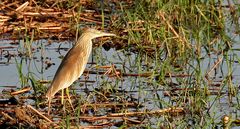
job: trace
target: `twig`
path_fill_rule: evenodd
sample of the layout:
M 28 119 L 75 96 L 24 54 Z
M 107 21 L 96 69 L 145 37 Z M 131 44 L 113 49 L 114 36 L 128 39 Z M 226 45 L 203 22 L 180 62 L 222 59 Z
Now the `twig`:
M 222 63 L 223 57 L 221 57 L 219 58 L 218 59 L 214 64 L 210 70 L 206 73 L 205 77 L 208 78 L 209 74 L 215 69 L 216 69 L 217 65 L 218 66 L 221 61 Z
M 114 113 L 107 115 L 110 116 L 115 117 L 130 116 L 142 115 L 146 114 L 150 115 L 152 114 L 156 114 L 171 113 L 181 113 L 185 110 L 183 108 L 177 107 L 175 108 L 170 108 L 157 110 L 153 111 L 149 111 L 148 113 L 148 111 L 140 112 L 134 112 L 120 113 Z
M 156 114 L 160 115 L 166 113 L 183 113 L 184 111 L 184 109 L 180 107 L 172 107 L 174 108 L 169 108 L 157 110 L 151 111 L 135 112 L 119 113 L 113 113 L 108 115 L 102 116 L 82 116 L 78 117 L 80 119 L 84 119 L 89 121 L 93 121 L 107 119 L 123 119 L 123 117 L 131 116 L 144 115 L 151 115 Z M 77 119 L 75 118 L 70 118 L 73 119 Z M 140 121 L 136 121 L 134 122 L 138 122 Z M 126 119 L 125 117 L 124 119 Z
M 52 121 L 41 113 L 30 105 L 27 105 L 27 107 L 34 111 L 36 113 L 49 122 L 53 123 L 53 121 Z
M 187 43 L 186 39 L 181 37 L 180 35 L 179 37 L 179 35 L 172 26 L 166 19 L 163 13 L 160 12 L 159 14 L 162 18 L 167 24 L 170 29 L 178 39 L 180 39 L 181 42 L 183 42 Z M 185 46 L 184 43 L 183 45 Z
M 26 2 L 17 8 L 15 11 L 21 12 L 22 11 L 28 6 L 29 2 L 28 1 Z
M 7 118 L 11 120 L 9 121 L 13 121 L 15 124 L 16 120 L 12 118 L 12 117 L 7 114 L 3 112 L 1 112 L 2 115 Z
M 12 95 L 16 95 L 19 94 L 30 91 L 31 89 L 31 87 L 26 87 L 18 91 L 13 92 L 9 93 Z

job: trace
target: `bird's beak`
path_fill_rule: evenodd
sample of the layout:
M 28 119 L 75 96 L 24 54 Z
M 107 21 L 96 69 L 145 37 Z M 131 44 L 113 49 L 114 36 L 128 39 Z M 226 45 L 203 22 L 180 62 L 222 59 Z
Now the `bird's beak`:
M 111 33 L 101 32 L 100 36 L 101 34 L 100 38 L 102 36 L 116 36 L 116 35 Z

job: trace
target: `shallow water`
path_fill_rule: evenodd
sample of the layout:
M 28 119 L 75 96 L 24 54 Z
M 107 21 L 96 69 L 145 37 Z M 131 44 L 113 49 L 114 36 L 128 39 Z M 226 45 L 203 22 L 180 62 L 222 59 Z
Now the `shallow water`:
M 16 56 L 17 57 L 11 57 L 10 61 L 4 57 L 7 53 L 7 50 L 11 54 L 15 55 L 24 50 L 16 45 L 8 44 L 13 41 L 0 41 L 1 47 L 8 46 L 12 46 L 15 48 L 6 49 L 2 49 L 2 55 L 0 61 L 1 65 L 0 70 L 1 71 L 0 76 L 1 79 L 0 84 L 0 91 L 4 90 L 9 88 L 1 86 L 15 86 L 18 88 L 21 88 L 21 83 L 19 79 L 19 75 L 17 71 L 16 60 L 19 64 L 22 59 L 23 63 L 22 72 L 25 75 L 32 73 L 36 80 L 47 80 L 51 81 L 61 61 L 59 57 L 63 57 L 71 47 L 73 43 L 72 41 L 66 41 L 58 43 L 56 42 L 49 44 L 47 40 L 39 40 L 34 42 L 32 47 L 34 48 L 32 55 L 33 58 L 30 61 L 29 58 Z M 130 94 L 136 98 L 141 102 L 146 103 L 145 108 L 150 109 L 158 109 L 159 105 L 157 104 L 159 100 L 155 102 L 151 100 L 156 99 L 156 94 L 162 97 L 163 101 L 170 101 L 168 97 L 164 97 L 163 91 L 168 91 L 169 87 L 162 85 L 162 86 L 157 83 L 153 83 L 151 78 L 150 84 L 148 78 L 144 77 L 122 77 L 122 79 L 114 77 L 110 77 L 106 75 L 98 74 L 89 74 L 88 79 L 86 76 L 82 76 L 72 87 L 80 95 L 84 96 L 83 92 L 86 85 L 91 92 L 96 88 L 106 87 L 105 84 L 107 85 L 108 89 L 111 87 L 124 91 L 128 94 Z M 136 54 L 122 50 L 118 51 L 111 49 L 109 51 L 105 51 L 102 47 L 97 47 L 99 48 L 94 48 L 91 56 L 88 62 L 87 69 L 91 71 L 101 71 L 105 72 L 109 69 L 96 69 L 95 66 L 109 66 L 113 64 L 115 65 L 116 69 L 121 69 L 122 72 L 127 73 L 146 73 L 151 71 L 148 71 L 154 68 L 154 64 L 146 64 L 147 62 L 143 62 L 139 61 L 139 57 L 144 56 Z M 221 67 L 212 72 L 208 75 L 212 76 L 211 81 L 215 84 L 220 84 L 219 80 L 220 82 L 228 73 L 227 64 L 224 60 Z M 217 59 L 222 58 L 221 56 L 211 55 L 210 58 L 207 56 L 203 59 L 201 63 L 201 67 L 202 73 L 206 73 L 213 66 Z M 222 114 L 231 112 L 227 97 L 227 93 L 226 95 L 222 96 L 217 107 L 222 110 Z M 240 65 L 234 59 L 232 64 L 233 72 L 233 84 L 237 85 L 239 84 L 240 76 L 239 77 Z M 233 51 L 229 54 L 229 58 L 232 58 L 233 54 L 239 55 L 239 51 Z M 46 61 L 50 62 L 55 64 L 47 68 L 47 67 Z M 159 88 L 154 92 L 153 90 L 154 84 Z M 236 44 L 236 48 L 238 48 L 239 44 Z M 224 91 L 228 91 L 227 86 Z M 19 45 L 23 44 L 21 40 Z M 239 41 L 239 37 L 235 39 Z M 172 78 L 173 83 L 175 78 Z M 58 50 L 59 45 L 61 49 Z M 85 82 L 86 80 L 92 82 Z M 44 85 L 47 87 L 49 84 Z M 236 102 L 234 97 L 233 101 Z M 212 97 L 214 100 L 215 96 Z

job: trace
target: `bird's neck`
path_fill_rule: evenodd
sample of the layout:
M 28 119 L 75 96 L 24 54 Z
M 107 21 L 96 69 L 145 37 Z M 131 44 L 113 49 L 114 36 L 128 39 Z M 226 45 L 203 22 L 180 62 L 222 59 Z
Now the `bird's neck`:
M 75 47 L 82 47 L 83 48 L 92 47 L 92 38 L 87 35 L 84 34 L 83 33 L 81 37 L 80 37 L 75 45 Z

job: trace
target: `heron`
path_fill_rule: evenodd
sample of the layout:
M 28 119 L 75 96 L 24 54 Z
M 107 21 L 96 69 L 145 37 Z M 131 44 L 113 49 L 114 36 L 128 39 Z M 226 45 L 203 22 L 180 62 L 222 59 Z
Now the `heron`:
M 86 28 L 88 29 L 85 29 L 80 37 L 76 43 L 68 52 L 63 59 L 55 74 L 55 75 L 51 84 L 47 91 L 46 96 L 48 100 L 48 114 L 50 114 L 51 101 L 54 96 L 59 90 L 63 90 L 68 87 L 81 76 L 84 71 L 85 68 L 92 50 L 92 39 L 105 36 L 116 36 L 115 34 L 103 32 L 90 28 Z M 70 101 L 70 103 L 73 109 L 73 107 L 71 103 Z

